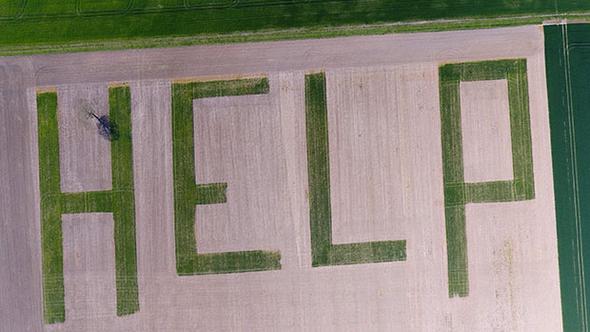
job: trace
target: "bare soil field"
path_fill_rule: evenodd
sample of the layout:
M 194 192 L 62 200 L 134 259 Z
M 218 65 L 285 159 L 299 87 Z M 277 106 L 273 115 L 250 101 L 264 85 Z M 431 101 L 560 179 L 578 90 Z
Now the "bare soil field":
M 39 185 L 36 166 L 37 154 L 36 143 L 36 122 L 33 114 L 27 110 L 34 105 L 35 96 L 27 93 L 27 87 L 33 86 L 33 78 L 30 72 L 31 68 L 25 65 L 3 64 L 0 70 L 0 116 L 2 123 L 11 123 L 0 128 L 0 169 L 0 242 L 0 261 L 2 265 L 0 272 L 0 309 L 1 331 L 39 331 L 43 329 L 40 257 L 40 237 L 38 203 L 35 192 Z
M 97 134 L 96 120 L 86 112 L 93 111 L 97 116 L 108 114 L 108 87 L 103 84 L 85 84 L 83 85 L 63 86 L 58 89 L 58 103 L 60 107 L 59 115 L 61 176 L 61 187 L 64 192 L 73 192 L 107 190 L 111 189 L 111 168 L 110 143 Z
M 64 278 L 66 298 L 66 315 L 69 319 L 83 321 L 87 319 L 99 321 L 103 318 L 115 315 L 116 301 L 115 292 L 111 292 L 115 286 L 114 233 L 113 220 L 109 213 L 96 214 L 65 214 L 62 218 L 63 222 L 62 226 L 64 235 Z M 97 327 L 91 326 L 82 328 L 86 330 Z
M 286 165 L 281 134 L 280 114 L 277 110 L 278 99 L 275 91 L 271 94 L 248 96 L 209 98 L 194 100 L 194 117 L 196 179 L 197 183 L 211 183 L 228 182 L 227 203 L 223 204 L 199 205 L 196 209 L 196 217 L 197 251 L 203 253 L 280 248 L 282 243 L 289 238 L 287 230 L 280 226 L 279 220 L 289 219 L 289 195 L 284 195 L 289 189 L 286 173 Z M 277 85 L 278 75 L 269 81 Z
M 50 331 L 355 331 L 359 330 L 432 331 L 559 331 L 562 327 L 542 27 L 532 27 L 329 39 L 27 57 L 2 59 L 0 118 L 15 125 L 1 127 L 0 175 L 0 260 L 7 269 L 0 269 L 0 291 L 13 299 L 10 306 L 0 300 L 0 320 L 9 322 L 11 330 Z M 447 63 L 517 58 L 526 59 L 535 187 L 535 199 L 511 202 L 466 204 L 466 228 L 470 292 L 467 296 L 449 297 L 441 134 L 441 110 L 439 104 L 439 66 Z M 131 94 L 131 108 L 139 312 L 117 317 L 113 225 L 110 213 L 62 215 L 66 321 L 43 326 L 38 166 L 36 89 L 57 88 L 63 192 L 111 189 L 110 145 L 97 135 L 96 126 L 78 122 L 73 117 L 86 99 L 106 113 L 108 106 L 107 86 L 128 81 Z M 192 102 L 196 184 L 227 183 L 226 203 L 196 205 L 195 212 L 196 249 L 201 254 L 250 250 L 280 251 L 280 269 L 253 272 L 179 276 L 176 269 L 172 87 L 175 82 L 234 79 L 242 77 L 268 77 L 269 93 L 196 99 Z M 329 171 L 331 239 L 333 245 L 375 241 L 406 240 L 404 261 L 312 267 L 311 248 L 305 74 L 325 72 Z M 461 83 L 466 181 L 494 181 L 511 179 L 512 173 L 506 85 L 493 81 Z
M 437 191 L 430 191 L 426 187 L 438 182 L 437 171 L 433 167 L 441 156 L 429 152 L 430 146 L 440 141 L 440 129 L 436 126 L 438 118 L 438 99 L 436 94 L 424 94 L 423 91 L 432 91 L 437 89 L 437 68 L 435 64 L 418 64 L 390 67 L 334 70 L 327 72 L 328 100 L 328 114 L 332 199 L 333 237 L 335 243 L 347 243 L 404 239 L 416 232 L 412 229 L 429 215 L 436 213 L 436 205 L 422 203 L 432 200 Z M 417 239 L 412 239 L 412 248 Z
M 463 151 L 466 182 L 478 182 L 500 180 L 513 180 L 512 149 L 511 142 L 510 121 L 508 99 L 508 88 L 506 80 L 498 80 L 494 81 L 461 82 L 461 116 L 463 139 Z

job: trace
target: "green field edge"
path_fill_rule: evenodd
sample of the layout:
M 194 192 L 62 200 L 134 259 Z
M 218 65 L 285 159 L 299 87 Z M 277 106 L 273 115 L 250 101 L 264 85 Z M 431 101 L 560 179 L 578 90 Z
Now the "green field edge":
M 588 163 L 588 155 L 583 146 L 589 146 L 588 136 L 583 134 L 589 128 L 588 123 L 576 122 L 576 117 L 588 112 L 575 108 L 581 102 L 574 97 L 586 93 L 588 84 L 584 81 L 575 81 L 572 77 L 578 70 L 586 74 L 590 69 L 589 63 L 572 61 L 570 51 L 588 47 L 590 43 L 590 25 L 567 26 L 545 26 L 545 59 L 551 135 L 551 143 L 556 220 L 557 241 L 563 331 L 587 331 L 589 326 L 588 317 L 588 298 L 586 292 L 586 285 L 590 280 L 584 277 L 588 262 L 584 260 L 584 246 L 583 242 L 584 232 L 588 231 L 584 225 L 588 212 L 584 204 L 584 191 L 580 187 L 580 182 L 587 182 L 588 170 L 580 167 Z M 577 32 L 568 33 L 571 29 Z
M 399 33 L 433 32 L 484 29 L 530 25 L 539 25 L 545 22 L 559 22 L 565 20 L 574 20 L 578 22 L 590 22 L 590 13 L 553 15 L 511 16 L 488 18 L 476 18 L 424 21 L 407 21 L 388 23 L 295 28 L 287 29 L 264 29 L 252 32 L 240 32 L 213 34 L 178 35 L 130 38 L 97 39 L 80 42 L 43 43 L 30 43 L 26 45 L 20 45 L 0 46 L 0 56 L 15 56 L 79 52 L 112 51 L 132 49 L 163 48 L 204 45 L 227 44 L 254 42 L 264 42 L 286 40 L 318 39 L 370 35 L 381 35 Z

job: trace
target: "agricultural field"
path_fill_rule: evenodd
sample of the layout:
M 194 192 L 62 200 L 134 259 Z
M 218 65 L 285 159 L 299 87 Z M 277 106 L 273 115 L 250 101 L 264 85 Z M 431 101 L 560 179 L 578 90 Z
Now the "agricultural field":
M 587 76 L 590 71 L 590 26 L 585 24 L 545 26 L 547 76 L 551 130 L 557 225 L 562 303 L 564 315 L 564 330 L 579 331 L 588 330 L 590 325 L 588 314 L 589 299 L 586 289 L 590 281 L 586 276 L 590 263 L 584 254 L 588 252 L 588 226 L 586 221 L 588 217 L 587 188 L 589 182 L 588 133 L 590 122 L 587 106 L 589 101 Z
M 170 48 L 0 58 L 0 104 L 0 121 L 12 124 L 0 129 L 0 162 L 1 214 L 2 226 L 0 252 L 4 269 L 0 270 L 0 293 L 14 301 L 0 301 L 0 317 L 11 317 L 2 329 L 39 331 L 386 330 L 405 331 L 561 331 L 563 326 L 554 192 L 543 29 L 540 25 L 482 30 L 398 34 Z M 116 137 L 108 140 L 98 134 L 96 119 L 106 114 L 116 127 Z M 98 1 L 88 11 L 115 8 L 123 3 Z
M 376 0 L 372 1 L 354 0 L 313 1 L 307 0 L 73 0 L 56 1 L 35 0 L 2 0 L 0 4 L 0 54 L 15 55 L 26 53 L 61 52 L 65 50 L 91 50 L 154 47 L 162 46 L 269 40 L 367 34 L 380 34 L 397 31 L 431 31 L 455 29 L 480 28 L 528 24 L 540 24 L 545 20 L 571 18 L 589 20 L 590 3 L 577 0 L 548 1 L 544 0 L 516 0 L 512 1 L 494 0 Z

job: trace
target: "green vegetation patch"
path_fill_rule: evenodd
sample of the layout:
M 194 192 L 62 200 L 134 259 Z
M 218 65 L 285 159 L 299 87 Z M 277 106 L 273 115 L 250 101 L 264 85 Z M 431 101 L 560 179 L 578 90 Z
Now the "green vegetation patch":
M 185 6 L 185 0 L 138 0 L 133 2 L 133 10 L 143 11 L 147 12 L 148 11 L 155 11 L 173 9 L 183 9 Z
M 319 266 L 402 261 L 406 260 L 406 240 L 390 241 L 381 241 L 346 244 L 332 244 L 332 230 L 329 163 L 328 121 L 327 116 L 326 93 L 326 85 L 324 73 L 305 75 L 305 92 L 308 170 L 310 217 L 312 255 L 312 266 Z
M 117 125 L 120 134 L 117 140 L 111 141 L 112 190 L 71 193 L 61 192 L 58 122 L 57 113 L 58 107 L 57 92 L 46 92 L 37 94 L 40 193 L 41 197 L 41 226 L 44 320 L 49 324 L 65 321 L 63 266 L 63 253 L 62 214 L 71 213 L 113 212 L 114 228 L 117 303 L 117 315 L 131 314 L 139 310 L 136 259 L 135 213 L 131 128 L 131 102 L 129 86 L 109 88 L 110 121 Z
M 77 15 L 79 0 L 23 0 L 22 17 L 26 17 L 33 22 L 36 22 L 44 20 L 63 20 L 64 17 Z M 14 21 L 9 21 L 5 23 L 4 28 L 14 24 L 20 20 L 20 16 L 19 19 Z
M 590 24 L 545 25 L 545 57 L 551 136 L 551 146 L 553 166 L 553 179 L 557 228 L 563 331 L 586 331 L 590 330 L 588 289 L 590 286 L 590 278 L 586 277 L 590 268 L 590 190 L 590 115 L 587 108 L 590 103 L 589 85 L 590 69 Z
M 449 296 L 467 296 L 469 292 L 468 265 L 465 211 L 465 205 L 469 203 L 500 202 L 527 200 L 534 198 L 534 181 L 531 138 L 526 60 L 522 59 L 489 61 L 443 65 L 439 69 L 439 85 L 442 133 L 443 168 L 445 213 L 448 265 Z M 508 86 L 513 173 L 513 180 L 470 183 L 465 183 L 463 158 L 460 98 L 460 81 L 471 81 L 497 80 L 506 78 Z
M 5 18 L 13 18 L 17 16 L 20 12 L 23 7 L 24 3 L 25 3 L 24 0 L 5 0 L 0 2 L 0 19 Z
M 85 14 L 85 13 L 118 14 L 122 14 L 131 8 L 132 2 L 134 0 L 77 0 L 80 1 L 80 13 Z
M 489 27 L 541 22 L 545 19 L 555 18 L 590 10 L 590 2 L 577 0 L 548 1 L 544 0 L 491 0 L 487 1 L 473 0 L 376 0 L 372 1 L 350 0 L 319 1 L 299 0 L 272 1 L 268 0 L 187 0 L 183 2 L 171 0 L 87 0 L 26 0 L 21 3 L 23 13 L 6 20 L 0 26 L 0 44 L 3 49 L 29 50 L 40 51 L 39 44 L 43 44 L 45 50 L 62 51 L 64 44 L 76 43 L 79 49 L 85 49 L 90 41 L 100 48 L 125 48 L 129 39 L 142 40 L 143 47 L 156 43 L 155 38 L 209 35 L 203 43 L 219 42 L 222 34 L 237 33 L 231 40 L 244 39 L 244 33 L 267 31 L 258 36 L 258 40 L 269 38 L 277 29 L 314 29 L 341 26 L 359 26 L 368 24 L 401 23 L 401 30 L 412 31 L 425 30 L 420 24 L 405 24 L 411 21 L 417 22 L 434 21 L 428 29 L 432 30 L 464 28 L 468 26 Z M 358 34 L 363 33 L 363 29 L 346 28 L 348 33 Z M 385 26 L 377 30 L 397 31 L 399 27 Z M 469 19 L 484 19 L 485 22 L 469 22 Z M 287 35 L 302 37 L 296 30 Z M 158 46 L 165 46 L 166 40 L 158 40 Z
M 226 8 L 232 5 L 240 5 L 249 1 L 241 0 L 243 1 L 237 0 L 187 0 L 187 7 L 194 8 Z M 280 2 L 275 3 L 279 4 Z
M 280 260 L 282 255 L 277 251 L 264 251 L 260 250 L 203 254 L 198 254 L 195 230 L 195 206 L 201 204 L 218 204 L 226 202 L 227 183 L 196 184 L 195 167 L 193 100 L 200 98 L 262 94 L 267 94 L 269 90 L 268 80 L 264 78 L 254 78 L 224 81 L 178 83 L 172 84 L 172 120 L 173 142 L 173 164 L 175 215 L 175 232 L 177 273 L 182 276 L 187 275 L 231 273 L 281 269 Z

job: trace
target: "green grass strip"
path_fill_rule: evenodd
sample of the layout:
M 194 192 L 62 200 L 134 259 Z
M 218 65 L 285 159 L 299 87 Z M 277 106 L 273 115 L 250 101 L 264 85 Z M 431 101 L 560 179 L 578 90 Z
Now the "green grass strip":
M 64 285 L 63 274 L 63 249 L 62 244 L 63 240 L 61 220 L 61 201 L 59 147 L 57 111 L 57 93 L 43 93 L 37 95 L 39 162 L 39 172 L 41 203 L 40 209 L 41 213 L 42 270 L 43 276 L 43 292 L 44 318 L 45 322 L 50 324 L 65 321 Z
M 310 219 L 312 255 L 312 267 L 320 266 L 402 261 L 406 259 L 406 240 L 390 241 L 382 241 L 333 245 L 332 240 L 332 222 L 331 218 L 329 160 L 328 126 L 326 96 L 326 85 L 324 73 L 305 75 L 305 92 L 308 168 Z
M 61 192 L 58 122 L 57 115 L 58 105 L 56 92 L 38 93 L 37 98 L 39 146 L 39 170 L 41 201 L 41 223 L 44 319 L 47 324 L 65 322 L 63 266 L 63 240 L 61 214 L 69 213 L 112 212 L 114 221 L 115 260 L 116 270 L 117 315 L 131 314 L 139 310 L 136 263 L 135 216 L 131 130 L 131 113 L 130 91 L 128 87 L 114 87 L 109 89 L 110 120 L 118 125 L 120 134 L 119 139 L 111 141 L 112 179 L 112 190 L 74 193 L 65 193 Z
M 227 202 L 225 194 L 227 187 L 227 183 L 196 184 L 195 169 L 193 99 L 203 98 L 261 94 L 267 94 L 269 90 L 268 79 L 262 78 L 224 81 L 178 83 L 172 84 L 172 111 L 174 190 L 175 210 L 175 232 L 177 273 L 182 276 L 188 275 L 232 273 L 255 271 L 275 270 L 281 268 L 280 260 L 282 255 L 277 251 L 264 251 L 260 250 L 203 254 L 198 254 L 195 230 L 195 209 L 198 204 L 219 204 Z
M 465 211 L 465 205 L 469 203 L 504 202 L 534 199 L 534 182 L 531 138 L 526 60 L 522 59 L 452 64 L 443 65 L 439 69 L 439 80 L 442 132 L 441 136 L 443 155 L 443 168 L 445 207 L 445 216 L 448 262 L 449 297 L 459 296 L 463 297 L 469 295 L 468 262 Z M 460 99 L 460 81 L 471 81 L 497 80 L 506 79 L 508 83 L 508 91 L 511 135 L 513 174 L 513 181 L 494 181 L 474 183 L 466 183 L 464 177 Z
M 119 133 L 118 139 L 111 142 L 112 176 L 112 208 L 115 230 L 116 281 L 117 289 L 117 315 L 127 315 L 139 311 L 137 276 L 135 217 L 135 208 L 133 167 L 131 113 L 131 95 L 129 86 L 110 87 L 109 94 L 110 119 L 117 125 Z

